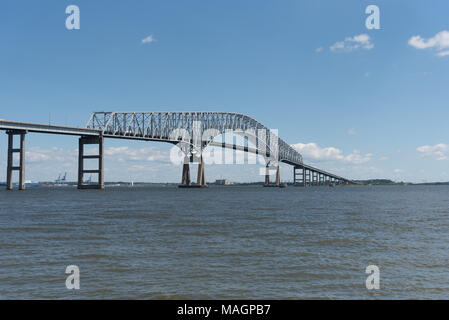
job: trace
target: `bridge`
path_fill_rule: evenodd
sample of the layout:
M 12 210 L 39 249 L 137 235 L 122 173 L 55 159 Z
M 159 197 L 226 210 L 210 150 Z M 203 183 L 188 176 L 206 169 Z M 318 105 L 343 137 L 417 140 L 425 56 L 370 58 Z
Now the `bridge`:
M 93 112 L 85 128 L 0 120 L 0 130 L 5 130 L 8 136 L 7 189 L 13 190 L 12 177 L 13 171 L 19 171 L 19 190 L 25 189 L 25 137 L 27 133 L 40 133 L 79 136 L 78 177 L 78 189 L 104 189 L 104 139 L 109 138 L 164 142 L 176 145 L 183 152 L 184 160 L 180 187 L 186 188 L 191 187 L 202 188 L 207 186 L 205 175 L 205 162 L 203 156 L 204 150 L 210 146 L 243 151 L 263 157 L 265 165 L 265 186 L 281 187 L 279 163 L 285 163 L 293 167 L 293 185 L 299 186 L 346 184 L 353 184 L 353 181 L 305 164 L 301 154 L 278 136 L 276 130 L 271 130 L 256 120 L 244 114 L 225 112 Z M 190 165 L 193 161 L 198 163 L 197 184 L 193 184 L 190 178 Z M 227 143 L 224 137 L 228 134 L 243 137 L 244 144 Z M 84 174 L 97 174 L 99 181 L 95 184 L 84 184 Z M 84 151 L 85 145 L 94 145 L 98 147 L 98 153 L 93 155 L 87 155 Z M 98 161 L 97 169 L 85 169 L 85 159 L 94 159 Z M 19 136 L 20 143 L 19 147 L 14 147 L 14 136 Z M 19 155 L 19 165 L 14 165 L 14 153 Z M 271 172 L 275 172 L 275 183 L 270 183 L 270 176 Z M 223 141 L 216 141 L 221 136 Z

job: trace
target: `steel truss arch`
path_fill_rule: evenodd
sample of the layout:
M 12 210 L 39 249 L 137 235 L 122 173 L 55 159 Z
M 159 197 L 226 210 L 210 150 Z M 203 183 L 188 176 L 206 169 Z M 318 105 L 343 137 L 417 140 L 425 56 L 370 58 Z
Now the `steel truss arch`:
M 212 130 L 216 130 L 217 136 L 231 132 L 240 135 L 254 132 L 252 139 L 256 146 L 255 150 L 245 148 L 246 152 L 254 152 L 276 161 L 283 162 L 293 165 L 303 165 L 302 155 L 294 149 L 274 132 L 256 120 L 244 114 L 225 112 L 196 112 L 94 112 L 87 124 L 87 128 L 101 131 L 105 137 L 123 138 L 167 142 L 176 144 L 180 142 L 186 143 L 198 150 L 202 150 L 213 142 L 213 138 L 202 141 L 203 133 Z M 195 141 L 194 137 L 201 137 L 200 141 Z M 183 132 L 183 135 L 175 132 Z

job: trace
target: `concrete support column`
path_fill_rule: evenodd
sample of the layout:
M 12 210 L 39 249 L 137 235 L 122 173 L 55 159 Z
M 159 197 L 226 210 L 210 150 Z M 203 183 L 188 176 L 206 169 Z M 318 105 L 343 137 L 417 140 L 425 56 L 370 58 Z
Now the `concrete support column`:
M 13 155 L 13 151 L 12 153 L 13 145 L 13 134 L 9 132 L 8 133 L 8 150 L 7 169 L 7 174 L 6 189 L 9 190 L 13 190 L 12 177 Z
M 19 185 L 18 190 L 25 190 L 25 137 L 26 131 L 7 131 L 8 137 L 8 145 L 7 168 L 7 173 L 6 190 L 13 190 L 13 186 L 12 175 L 13 171 L 19 171 Z M 14 136 L 19 134 L 20 138 L 20 148 L 14 148 Z M 13 158 L 14 153 L 19 153 L 19 165 L 14 167 L 13 163 L 14 157 Z
M 99 157 L 98 161 L 99 173 L 98 183 L 99 185 L 99 189 L 104 189 L 104 137 L 102 136 L 100 136 L 99 141 Z
M 84 136 L 79 139 L 79 147 L 78 170 L 78 189 L 104 189 L 104 136 Z M 84 159 L 98 159 L 98 169 L 94 169 L 84 170 Z M 88 173 L 93 174 L 98 174 L 98 184 L 84 184 L 84 174 Z M 90 155 L 84 155 L 84 146 L 89 144 L 98 145 L 98 154 Z
M 189 158 L 187 155 L 184 159 L 183 169 L 182 176 L 182 180 L 181 185 L 186 186 L 192 185 L 191 184 L 190 175 L 190 171 Z
M 293 166 L 293 185 L 296 185 L 297 184 L 296 179 L 296 171 L 297 167 L 295 166 Z
M 205 175 L 204 165 L 204 161 L 202 156 L 202 154 L 200 158 L 200 162 L 198 165 L 197 181 L 197 185 L 203 187 L 207 187 Z
M 20 135 L 20 139 L 19 164 L 20 167 L 19 172 L 19 190 L 24 190 L 25 188 L 25 135 L 26 134 L 22 133 Z
M 78 189 L 82 189 L 83 184 L 84 162 L 84 147 L 83 138 L 80 138 L 79 141 L 79 145 L 78 149 L 79 153 L 78 162 Z
M 305 170 L 304 166 L 294 166 L 293 169 L 293 182 L 295 186 L 306 186 L 306 168 Z M 300 178 L 297 177 L 300 176 Z
M 306 170 L 304 166 L 302 168 L 302 178 L 303 178 L 302 182 L 304 187 L 306 186 Z
M 276 179 L 275 186 L 278 186 L 279 188 L 280 184 L 280 167 L 278 164 L 276 172 Z
M 266 166 L 265 179 L 265 184 L 263 185 L 268 186 L 270 185 L 269 167 L 268 163 Z

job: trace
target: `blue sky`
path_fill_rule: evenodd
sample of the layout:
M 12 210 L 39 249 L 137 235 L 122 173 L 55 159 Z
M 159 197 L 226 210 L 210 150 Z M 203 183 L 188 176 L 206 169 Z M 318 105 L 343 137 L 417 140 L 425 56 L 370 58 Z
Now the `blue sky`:
M 2 1 L 0 16 L 0 119 L 84 126 L 93 111 L 125 111 L 204 110 L 238 112 L 248 114 L 271 128 L 277 128 L 282 139 L 298 148 L 307 162 L 350 178 L 388 178 L 407 181 L 449 181 L 449 133 L 447 129 L 449 114 L 449 55 L 442 55 L 448 50 L 449 6 L 448 1 L 230 1 L 8 1 Z M 106 180 L 179 181 L 181 176 L 180 168 L 164 161 L 164 152 L 168 152 L 169 145 L 107 140 Z M 54 179 L 61 171 L 68 171 L 68 177 L 75 181 L 77 138 L 30 134 L 27 138 L 27 178 L 34 180 Z M 258 174 L 258 168 L 242 165 L 229 167 L 212 166 L 205 169 L 208 180 L 224 177 L 240 181 L 255 181 L 263 179 Z M 81 30 L 67 30 L 65 8 L 72 3 L 80 8 Z M 367 30 L 365 8 L 373 4 L 380 8 L 380 30 Z M 0 141 L 2 167 L 5 167 L 7 141 L 5 136 Z M 291 179 L 291 168 L 283 167 L 282 178 Z M 4 180 L 6 170 L 0 170 L 0 180 Z M 150 35 L 153 42 L 142 43 Z M 336 50 L 338 42 L 344 49 Z

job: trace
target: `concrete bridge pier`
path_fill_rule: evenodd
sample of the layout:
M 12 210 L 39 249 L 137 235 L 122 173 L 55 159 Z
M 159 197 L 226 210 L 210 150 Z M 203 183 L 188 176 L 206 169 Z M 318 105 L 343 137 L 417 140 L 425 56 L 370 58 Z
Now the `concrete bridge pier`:
M 200 187 L 208 187 L 206 182 L 205 173 L 205 166 L 204 161 L 202 155 L 201 155 L 200 159 L 200 163 L 198 164 L 197 183 L 196 185 Z
M 274 168 L 276 168 L 276 174 L 275 183 L 273 184 L 270 183 L 270 171 L 269 173 L 270 167 L 271 166 L 267 165 L 266 168 L 265 180 L 264 187 L 279 187 L 280 185 L 280 166 L 278 165 Z
M 265 173 L 265 181 L 264 186 L 269 186 L 270 184 L 269 170 L 269 166 L 267 163 Z
M 346 185 L 351 183 L 346 180 L 332 175 L 325 172 L 321 172 L 310 168 L 306 168 L 306 166 L 302 165 L 297 165 L 293 167 L 293 181 L 295 186 L 332 186 L 342 184 Z
M 182 180 L 181 185 L 184 186 L 190 186 L 191 182 L 190 177 L 190 168 L 189 161 L 190 163 L 189 157 L 185 156 L 183 166 L 182 176 Z
M 19 171 L 19 185 L 18 190 L 25 190 L 25 137 L 26 131 L 18 130 L 12 130 L 6 132 L 8 135 L 8 146 L 7 169 L 7 173 L 6 190 L 12 190 L 13 186 L 12 177 L 13 171 Z M 14 136 L 19 134 L 20 138 L 20 144 L 19 148 L 14 148 Z M 19 165 L 14 167 L 13 163 L 13 159 L 14 153 L 19 153 Z
M 104 136 L 82 136 L 79 140 L 79 152 L 78 175 L 78 189 L 104 189 Z M 98 159 L 98 169 L 92 169 L 84 170 L 84 160 L 86 159 Z M 98 180 L 97 184 L 84 184 L 84 174 L 90 174 L 98 174 Z M 84 150 L 85 145 L 98 145 L 98 154 L 90 155 L 85 155 Z
M 293 185 L 296 186 L 306 186 L 306 168 L 305 170 L 304 166 L 294 166 L 293 169 Z
M 275 186 L 279 187 L 280 185 L 280 167 L 278 164 L 276 171 L 276 179 Z
M 207 188 L 208 186 L 206 182 L 205 171 L 205 166 L 204 161 L 202 156 L 200 156 L 200 161 L 198 165 L 197 180 L 196 184 L 191 185 L 190 174 L 190 161 L 189 157 L 186 156 L 184 160 L 182 176 L 182 181 L 180 185 L 178 185 L 178 187 L 183 188 Z

